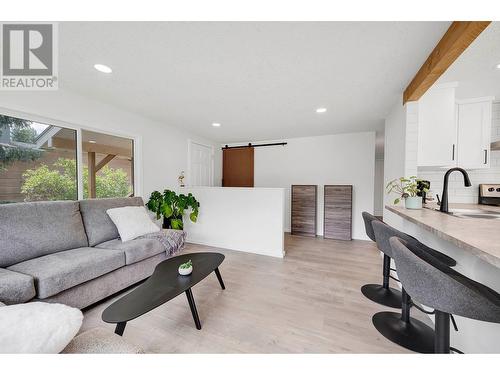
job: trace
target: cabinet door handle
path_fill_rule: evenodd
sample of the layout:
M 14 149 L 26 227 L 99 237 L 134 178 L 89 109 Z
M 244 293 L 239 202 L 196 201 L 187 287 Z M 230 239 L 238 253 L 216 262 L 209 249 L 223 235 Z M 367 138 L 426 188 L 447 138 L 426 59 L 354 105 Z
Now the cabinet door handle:
M 455 144 L 453 144 L 452 149 L 452 161 L 454 161 L 455 157 Z
M 484 164 L 487 164 L 487 149 L 484 149 Z

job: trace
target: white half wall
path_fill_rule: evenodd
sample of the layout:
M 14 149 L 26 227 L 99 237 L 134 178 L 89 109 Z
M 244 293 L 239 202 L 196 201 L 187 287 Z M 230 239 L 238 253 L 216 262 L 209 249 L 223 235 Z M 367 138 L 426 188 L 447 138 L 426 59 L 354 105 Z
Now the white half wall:
M 134 138 L 137 144 L 136 167 L 135 175 L 139 178 L 138 193 L 147 200 L 152 190 L 175 189 L 178 185 L 177 178 L 182 170 L 187 172 L 188 139 L 215 146 L 214 165 L 214 180 L 216 186 L 220 186 L 222 159 L 220 145 L 181 130 L 176 127 L 183 124 L 165 124 L 87 97 L 61 89 L 56 91 L 30 92 L 24 91 L 20 92 L 6 91 L 0 92 L 0 114 L 15 116 L 25 115 L 29 119 L 54 125 L 100 131 Z
M 279 187 L 285 189 L 285 231 L 290 231 L 290 192 L 292 184 L 313 184 L 318 185 L 318 194 L 317 235 L 323 235 L 323 208 L 324 184 L 353 184 L 353 239 L 367 239 L 361 214 L 362 211 L 373 212 L 374 204 L 375 132 L 369 132 L 355 133 L 286 139 L 287 145 L 283 146 L 255 148 L 254 161 L 254 187 Z
M 179 190 L 185 194 L 192 193 L 200 203 L 199 217 L 196 223 L 192 223 L 186 215 L 184 222 L 188 242 L 277 257 L 284 257 L 284 189 L 276 188 L 233 188 L 211 187 L 187 187 Z

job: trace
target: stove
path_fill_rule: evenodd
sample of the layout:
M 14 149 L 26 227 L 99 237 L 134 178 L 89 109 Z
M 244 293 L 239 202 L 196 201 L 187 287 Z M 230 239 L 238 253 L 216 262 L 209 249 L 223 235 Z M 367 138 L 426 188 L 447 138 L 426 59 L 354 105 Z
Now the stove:
M 479 196 L 478 203 L 488 205 L 495 205 L 500 206 L 500 184 L 479 184 Z

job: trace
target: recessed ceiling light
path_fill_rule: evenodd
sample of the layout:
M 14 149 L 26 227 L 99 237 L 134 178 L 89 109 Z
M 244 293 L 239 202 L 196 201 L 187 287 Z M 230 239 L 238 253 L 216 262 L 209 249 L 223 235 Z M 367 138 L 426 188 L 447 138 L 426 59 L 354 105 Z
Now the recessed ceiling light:
M 222 125 L 219 123 L 212 123 L 212 126 L 215 127 L 219 127 Z
M 500 63 L 498 64 L 496 64 L 495 67 L 496 69 L 500 69 Z
M 88 143 L 94 144 L 97 142 L 94 140 L 89 140 Z
M 101 64 L 95 64 L 94 67 L 97 70 L 103 73 L 111 73 L 112 71 L 112 69 L 108 66 Z
M 316 113 L 324 113 L 328 110 L 325 108 L 317 108 L 316 111 Z

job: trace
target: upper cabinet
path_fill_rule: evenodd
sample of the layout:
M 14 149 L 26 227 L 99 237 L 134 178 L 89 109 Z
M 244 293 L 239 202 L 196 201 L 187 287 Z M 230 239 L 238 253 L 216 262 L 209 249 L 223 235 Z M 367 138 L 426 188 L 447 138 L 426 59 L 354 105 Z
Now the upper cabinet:
M 493 97 L 489 97 L 461 100 L 455 100 L 455 90 L 456 84 L 443 84 L 431 89 L 419 100 L 418 131 L 418 167 L 450 167 L 457 166 L 469 169 L 489 168 L 489 162 Z
M 462 101 L 457 101 L 458 147 L 458 166 L 470 169 L 485 168 L 489 168 L 492 114 L 492 97 L 480 98 Z
M 438 86 L 427 91 L 419 101 L 418 108 L 418 166 L 450 166 L 456 164 L 457 150 L 457 134 L 455 116 L 455 90 L 456 84 L 447 84 Z

